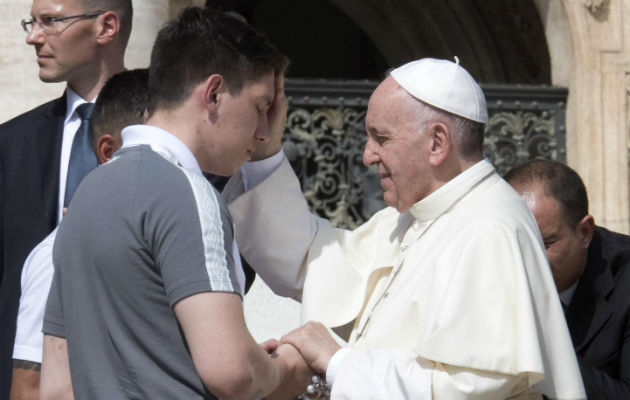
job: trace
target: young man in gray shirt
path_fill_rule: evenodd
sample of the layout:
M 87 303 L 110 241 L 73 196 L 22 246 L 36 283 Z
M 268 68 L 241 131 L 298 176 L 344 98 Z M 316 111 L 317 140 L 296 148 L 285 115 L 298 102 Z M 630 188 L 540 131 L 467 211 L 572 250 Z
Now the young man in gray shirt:
M 265 38 L 239 19 L 206 9 L 190 8 L 160 31 L 152 52 L 149 82 L 152 105 L 147 123 L 123 129 L 123 146 L 111 162 L 93 171 L 80 185 L 58 233 L 53 252 L 55 271 L 44 320 L 44 343 L 41 390 L 43 399 L 72 397 L 95 399 L 130 398 L 261 398 L 280 390 L 292 394 L 301 390 L 310 372 L 296 349 L 288 345 L 277 350 L 277 357 L 271 357 L 254 342 L 245 325 L 239 285 L 235 276 L 232 220 L 220 195 L 204 178 L 201 171 L 231 176 L 244 162 L 257 156 L 257 144 L 269 141 L 271 131 L 283 128 L 286 109 L 281 80 L 288 61 Z M 300 386 L 295 391 L 288 382 Z

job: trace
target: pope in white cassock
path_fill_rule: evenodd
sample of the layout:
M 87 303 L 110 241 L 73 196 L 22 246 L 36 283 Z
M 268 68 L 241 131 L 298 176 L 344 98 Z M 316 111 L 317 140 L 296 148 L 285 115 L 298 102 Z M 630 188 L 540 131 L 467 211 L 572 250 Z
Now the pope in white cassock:
M 296 346 L 311 367 L 332 385 L 331 399 L 536 399 L 543 394 L 556 399 L 585 399 L 585 395 L 577 363 L 536 222 L 518 194 L 502 179 L 482 154 L 483 130 L 488 118 L 484 94 L 469 73 L 458 64 L 446 60 L 420 59 L 393 70 L 371 95 L 366 118 L 367 141 L 363 158 L 365 165 L 377 165 L 387 206 L 354 232 L 333 228 L 330 223 L 309 213 L 296 177 L 282 152 L 262 161 L 245 164 L 239 177 L 230 183 L 233 195 L 230 209 L 236 224 L 238 245 L 246 258 L 275 292 L 302 300 L 302 322 L 312 321 L 280 339 Z M 340 346 L 325 327 L 332 328 L 348 343 Z

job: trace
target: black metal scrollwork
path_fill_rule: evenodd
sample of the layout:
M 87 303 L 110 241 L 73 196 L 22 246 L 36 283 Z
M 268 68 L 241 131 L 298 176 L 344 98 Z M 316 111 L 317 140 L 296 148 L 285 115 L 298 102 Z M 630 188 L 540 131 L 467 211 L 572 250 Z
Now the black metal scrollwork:
M 286 154 L 301 182 L 306 200 L 315 213 L 330 220 L 336 227 L 355 228 L 384 206 L 378 174 L 362 164 L 362 154 L 366 139 L 364 123 L 369 97 L 377 83 L 370 81 L 351 81 L 295 80 L 287 79 L 286 90 L 289 101 L 289 111 L 283 145 Z M 531 158 L 545 158 L 565 162 L 564 120 L 566 89 L 543 87 L 532 87 L 487 85 L 482 87 L 486 95 L 490 117 L 485 133 L 484 152 L 501 174 L 518 164 Z

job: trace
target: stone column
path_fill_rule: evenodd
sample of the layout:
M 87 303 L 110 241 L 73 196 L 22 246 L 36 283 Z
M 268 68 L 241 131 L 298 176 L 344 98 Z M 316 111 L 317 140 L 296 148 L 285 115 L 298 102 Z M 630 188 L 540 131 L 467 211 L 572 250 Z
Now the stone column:
M 170 0 L 133 0 L 134 14 L 133 25 L 129 43 L 125 56 L 125 66 L 130 69 L 137 68 L 145 68 L 149 66 L 152 46 L 158 31 L 169 18 L 170 14 Z
M 582 177 L 588 190 L 591 214 L 595 217 L 596 223 L 616 231 L 628 233 L 630 229 L 629 135 L 630 49 L 630 0 L 534 0 L 544 25 L 551 58 L 552 84 L 569 87 L 569 96 L 567 104 L 566 131 L 567 161 Z
M 187 6 L 204 6 L 205 0 L 133 0 L 134 11 L 133 28 L 126 54 L 125 61 L 127 68 L 144 68 L 149 66 L 152 46 L 158 32 L 169 19 L 177 15 L 180 9 Z
M 605 0 L 564 0 L 570 28 L 572 33 L 575 56 L 575 74 L 569 96 L 573 97 L 569 116 L 573 119 L 568 132 L 568 162 L 580 173 L 588 189 L 591 213 L 595 216 L 596 222 L 613 230 L 628 233 L 630 229 L 629 125 L 628 78 L 630 74 L 630 0 L 613 1 Z

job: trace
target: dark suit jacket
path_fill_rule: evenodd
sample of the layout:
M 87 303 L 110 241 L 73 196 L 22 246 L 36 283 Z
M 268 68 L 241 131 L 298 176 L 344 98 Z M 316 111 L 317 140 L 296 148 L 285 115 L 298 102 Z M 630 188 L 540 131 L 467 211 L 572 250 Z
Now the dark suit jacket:
M 0 332 L 0 399 L 8 398 L 12 371 L 12 355 L 20 290 L 20 281 L 22 266 L 31 249 L 48 234 L 56 226 L 58 197 L 60 153 L 66 107 L 65 95 L 60 98 L 44 104 L 5 123 L 0 126 L 0 318 L 2 325 Z
M 630 237 L 609 231 L 597 226 L 589 248 L 587 264 L 566 313 L 567 323 L 577 355 L 588 399 L 630 399 Z

